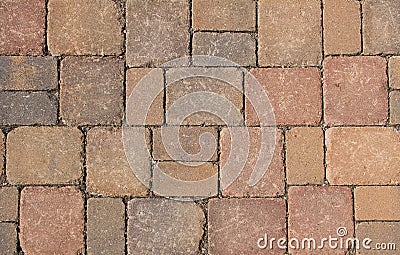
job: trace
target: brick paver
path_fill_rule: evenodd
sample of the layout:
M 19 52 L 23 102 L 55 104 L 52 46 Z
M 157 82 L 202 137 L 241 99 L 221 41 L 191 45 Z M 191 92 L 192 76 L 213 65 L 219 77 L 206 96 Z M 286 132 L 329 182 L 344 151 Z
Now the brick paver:
M 16 221 L 18 217 L 18 201 L 19 197 L 18 193 L 18 189 L 14 187 L 0 187 L 0 221 Z
M 0 132 L 0 165 L 1 163 L 0 168 L 0 172 L 1 172 L 0 176 L 1 176 L 5 173 L 3 173 L 4 169 L 5 155 L 5 137 L 3 132 Z
M 390 57 L 388 63 L 388 69 L 389 81 L 389 85 L 391 88 L 400 89 L 400 57 Z
M 400 124 L 400 91 L 394 91 L 390 92 L 390 123 L 393 124 Z
M 9 255 L 16 254 L 17 248 L 17 236 L 16 225 L 12 223 L 0 223 L 0 254 L 2 254 Z
M 395 252 L 392 246 L 392 250 L 389 249 L 389 243 L 394 244 L 397 246 L 400 241 L 400 222 L 363 222 L 356 225 L 356 237 L 360 240 L 365 240 L 368 238 L 372 240 L 368 245 L 372 249 L 368 249 L 368 247 L 363 247 L 363 245 L 360 245 L 359 253 L 368 255 L 375 254 L 380 254 L 389 255 Z M 381 247 L 381 250 L 377 250 L 375 249 Z M 376 247 L 379 242 L 380 246 Z M 380 244 L 386 245 L 384 246 Z

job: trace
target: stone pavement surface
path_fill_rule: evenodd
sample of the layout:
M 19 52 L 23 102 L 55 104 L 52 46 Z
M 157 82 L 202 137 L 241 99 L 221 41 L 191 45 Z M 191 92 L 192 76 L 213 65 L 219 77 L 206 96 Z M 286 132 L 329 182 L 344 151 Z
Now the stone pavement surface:
M 0 255 L 16 254 L 39 255 L 65 254 L 78 255 L 116 254 L 208 254 L 213 255 L 294 254 L 399 254 L 400 244 L 400 0 L 33 0 L 0 0 Z M 213 56 L 230 60 L 209 62 L 195 55 Z M 262 171 L 256 183 L 251 182 L 259 165 Z M 254 100 L 254 95 L 259 98 L 266 94 L 269 100 Z M 257 103 L 267 110 L 265 119 Z

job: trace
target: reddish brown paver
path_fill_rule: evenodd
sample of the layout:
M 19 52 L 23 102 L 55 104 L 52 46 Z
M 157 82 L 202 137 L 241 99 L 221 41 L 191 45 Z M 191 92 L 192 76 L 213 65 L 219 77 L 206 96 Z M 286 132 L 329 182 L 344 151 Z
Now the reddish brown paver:
M 25 254 L 69 254 L 74 255 L 84 253 L 84 209 L 83 194 L 75 187 L 27 187 L 22 190 L 21 196 L 20 219 L 20 233 L 19 235 L 21 247 Z
M 356 236 L 360 242 L 360 249 L 358 250 L 359 254 L 371 255 L 372 254 L 387 255 L 391 255 L 395 254 L 395 250 L 400 242 L 400 222 L 363 222 L 356 225 Z M 366 240 L 371 239 L 371 243 Z M 365 239 L 366 243 L 362 244 Z
M 400 144 L 398 143 L 400 135 L 395 129 L 382 127 L 356 127 L 354 128 L 349 127 L 345 128 L 331 128 L 326 131 L 327 147 L 326 157 L 327 167 L 326 171 L 328 181 L 332 184 L 349 185 L 382 184 L 398 184 L 400 181 L 400 175 L 398 168 Z
M 3 175 L 4 168 L 5 156 L 5 137 L 3 132 L 1 130 L 0 135 L 0 166 L 0 178 L 2 174 Z
M 16 225 L 12 223 L 0 223 L 0 254 L 10 255 L 17 254 L 17 236 Z
M 384 58 L 376 56 L 355 56 L 353 57 L 329 57 L 324 60 L 324 112 L 325 122 L 332 125 L 352 125 L 385 124 L 387 120 L 387 90 L 386 61 Z
M 390 92 L 390 123 L 393 124 L 400 124 L 400 91 L 394 91 Z
M 0 221 L 17 221 L 18 215 L 18 204 L 19 196 L 18 189 L 15 187 L 0 187 Z
M 289 248 L 289 252 L 296 254 L 344 254 L 347 249 L 338 247 L 331 250 L 327 243 L 320 249 L 311 249 L 301 249 L 304 238 L 315 238 L 317 247 L 321 245 L 321 239 L 330 237 L 339 238 L 338 233 L 338 228 L 346 228 L 347 234 L 343 236 L 344 240 L 353 236 L 354 231 L 353 222 L 352 193 L 350 188 L 346 187 L 301 186 L 289 188 L 288 199 L 288 218 L 289 240 L 295 238 L 301 242 L 297 248 L 295 243 Z
M 196 206 L 194 202 L 185 202 L 161 199 L 133 199 L 128 204 L 128 217 L 127 242 L 129 254 L 180 254 L 198 254 L 198 250 L 203 234 L 203 225 L 205 221 L 204 214 L 200 207 Z
M 285 220 L 286 210 L 286 206 L 283 199 L 277 199 L 257 198 L 251 199 L 243 198 L 241 199 L 213 199 L 209 201 L 208 208 L 208 229 L 209 251 L 209 255 L 246 254 L 285 254 L 285 249 L 278 249 L 276 241 L 272 249 L 268 246 L 264 249 L 260 249 L 257 244 L 259 239 L 264 238 L 266 234 L 271 238 L 281 239 L 286 237 L 286 225 Z M 261 241 L 260 245 L 265 245 Z
M 395 57 L 390 57 L 388 63 L 388 68 L 389 82 L 389 86 L 392 88 L 396 89 L 400 89 L 400 57 L 393 56 Z

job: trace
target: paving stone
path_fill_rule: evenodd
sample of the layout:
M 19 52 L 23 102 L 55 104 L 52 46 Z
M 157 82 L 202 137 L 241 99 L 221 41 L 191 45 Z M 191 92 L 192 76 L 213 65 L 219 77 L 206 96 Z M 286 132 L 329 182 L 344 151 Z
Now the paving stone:
M 241 145 L 244 147 L 232 147 L 232 136 L 238 131 L 247 132 L 245 127 L 234 127 L 231 134 L 228 128 L 221 129 L 221 160 L 220 164 L 221 168 L 221 186 L 226 189 L 222 191 L 225 196 L 239 197 L 248 196 L 264 197 L 269 196 L 279 196 L 284 194 L 284 185 L 283 148 L 283 136 L 281 131 L 270 128 L 248 128 L 249 136 L 249 148 L 244 141 Z M 262 155 L 260 154 L 261 144 L 266 145 L 268 149 L 266 153 L 273 152 L 272 159 L 269 165 L 264 165 L 268 168 L 259 182 L 252 186 L 248 183 L 253 172 L 256 171 L 255 166 L 257 162 Z M 237 163 L 235 165 L 229 164 L 233 166 L 241 165 L 242 157 L 246 157 L 247 149 L 249 153 L 244 165 L 236 180 L 227 187 L 230 182 L 232 169 L 228 169 L 226 165 L 230 159 Z M 275 141 L 275 150 L 272 143 L 274 134 L 276 136 Z M 236 132 L 234 129 L 238 129 Z M 268 160 L 263 158 L 263 160 Z
M 87 188 L 89 192 L 107 196 L 145 196 L 147 193 L 147 189 L 136 177 L 127 160 L 123 145 L 122 129 L 97 127 L 89 130 L 87 137 L 87 148 L 86 152 L 87 160 Z M 148 158 L 143 164 L 148 166 L 148 171 L 150 171 L 150 162 Z M 139 130 L 145 132 L 143 128 Z M 149 177 L 145 180 L 142 181 L 148 181 Z
M 330 57 L 325 59 L 324 64 L 324 104 L 325 120 L 328 124 L 335 125 L 342 125 L 340 124 L 351 125 L 385 124 L 387 120 L 387 88 L 386 61 L 384 58 L 376 56 L 355 56 L 353 57 Z
M 359 187 L 355 188 L 354 194 L 355 204 L 355 216 L 356 220 L 400 220 L 400 212 L 398 209 L 400 205 L 400 201 L 398 198 L 400 195 L 400 187 L 396 186 L 366 186 L 364 187 Z
M 390 255 L 394 254 L 394 250 L 389 250 L 389 243 L 394 244 L 397 246 L 400 242 L 400 222 L 363 222 L 356 225 L 356 236 L 360 241 L 360 245 L 359 254 L 371 255 L 372 254 L 386 255 Z M 367 240 L 368 239 L 372 240 L 365 248 L 362 244 L 363 240 Z M 374 250 L 379 242 L 381 250 Z M 384 249 L 384 245 L 386 245 L 386 250 Z M 370 247 L 371 249 L 367 248 Z
M 325 54 L 353 54 L 361 51 L 361 30 L 360 3 L 356 0 L 323 0 L 324 8 L 323 17 L 324 31 L 324 50 Z
M 0 56 L 0 90 L 46 90 L 57 89 L 58 84 L 57 63 L 57 59 L 50 57 L 33 57 L 11 56 Z
M 24 92 L 0 91 L 0 101 L 2 109 L 0 112 L 0 125 L 32 125 L 36 124 L 45 125 L 57 124 L 57 115 L 58 101 L 56 97 L 53 93 L 41 92 Z
M 256 66 L 256 42 L 254 38 L 249 34 L 245 33 L 228 33 L 230 32 L 222 33 L 198 32 L 193 35 L 193 55 L 203 55 L 214 56 L 224 58 L 229 60 L 241 66 Z M 201 66 L 205 64 L 201 60 L 195 58 L 192 64 Z
M 286 210 L 286 206 L 283 199 L 276 199 L 256 198 L 250 199 L 244 198 L 242 199 L 213 199 L 209 201 L 208 208 L 208 218 L 209 224 L 208 229 L 209 251 L 209 255 L 217 255 L 238 254 L 238 250 L 242 254 L 284 254 L 286 249 L 278 249 L 276 241 L 272 249 L 266 248 L 268 250 L 260 249 L 257 245 L 257 239 L 265 237 L 266 233 L 269 238 L 276 238 L 276 240 L 286 237 L 286 225 L 285 220 Z
M 82 164 L 81 160 L 82 144 L 82 134 L 79 129 L 70 127 L 19 127 L 10 132 L 7 139 L 7 171 L 8 181 L 13 184 L 53 184 L 76 183 L 82 176 Z
M 184 56 L 189 55 L 189 8 L 188 1 L 184 0 L 169 1 L 161 0 L 146 1 L 146 3 L 140 0 L 128 0 L 126 8 L 126 26 L 127 32 L 126 51 L 127 64 L 130 66 L 157 66 L 167 61 Z
M 351 189 L 347 187 L 307 186 L 301 186 L 299 187 L 290 187 L 288 195 L 288 212 L 289 216 L 288 220 L 289 240 L 295 238 L 301 241 L 305 238 L 313 238 L 317 241 L 315 246 L 321 246 L 321 239 L 331 236 L 334 238 L 340 238 L 339 234 L 339 227 L 346 234 L 342 237 L 344 241 L 348 238 L 353 237 L 354 230 L 353 223 L 353 205 Z M 323 249 L 298 249 L 295 243 L 289 246 L 289 252 L 297 254 L 343 254 L 347 251 L 345 243 L 342 249 L 339 245 L 336 249 L 331 249 L 326 241 Z M 302 242 L 298 245 L 301 248 Z
M 400 10 L 399 12 L 400 4 L 400 0 L 365 0 L 363 3 L 363 38 L 364 52 L 368 54 L 391 53 L 400 53 Z
M 12 223 L 0 223 L 0 254 L 8 255 L 12 255 L 17 254 L 17 235 L 16 226 Z
M 75 187 L 27 187 L 22 190 L 21 196 L 20 219 L 20 242 L 22 249 L 25 254 L 57 254 L 74 255 L 84 253 L 84 209 L 83 194 Z
M 389 58 L 388 66 L 389 82 L 389 86 L 392 88 L 396 89 L 400 89 L 400 57 L 395 57 L 395 56 Z
M 205 221 L 204 214 L 202 210 L 192 202 L 185 202 L 161 199 L 133 199 L 128 204 L 128 228 L 127 232 L 128 242 L 128 254 L 187 254 L 199 254 L 199 246 L 203 233 L 203 225 Z
M 400 124 L 400 91 L 394 91 L 390 92 L 390 123 L 393 124 Z
M 252 0 L 220 0 L 216 1 L 208 0 L 195 0 L 193 3 L 193 27 L 197 30 L 219 30 L 242 31 L 255 31 L 256 17 L 256 2 Z
M 60 109 L 60 114 L 64 122 L 69 125 L 83 125 L 112 124 L 117 125 L 121 123 L 123 108 L 123 86 L 124 66 L 121 60 L 114 58 L 93 58 L 67 57 L 61 63 Z
M 262 66 L 284 66 L 292 65 L 296 66 L 309 65 L 319 65 L 322 58 L 322 39 L 321 16 L 321 3 L 317 0 L 300 0 L 288 3 L 286 0 L 260 0 L 258 6 L 258 18 L 259 16 L 258 29 L 259 33 L 258 38 L 258 47 L 259 64 Z
M 100 254 L 108 254 L 112 255 L 125 254 L 125 206 L 121 199 L 107 198 L 90 198 L 87 203 L 87 250 L 89 255 Z
M 249 100 L 246 100 L 246 125 L 285 125 L 308 124 L 318 124 L 321 118 L 322 96 L 321 80 L 319 70 L 315 68 L 258 68 L 252 70 L 251 73 L 258 81 L 264 90 L 256 94 L 262 94 L 266 93 L 272 106 L 272 109 L 275 116 L 275 123 L 271 120 L 260 122 Z M 256 89 L 253 84 L 253 80 L 248 77 L 245 84 L 246 97 L 250 96 L 249 89 Z
M 324 135 L 321 128 L 317 127 L 297 127 L 287 131 L 286 138 L 286 176 L 288 184 L 322 184 L 324 181 Z
M 0 21 L 0 55 L 41 55 L 44 43 L 45 25 L 45 17 L 46 13 L 45 4 L 45 0 L 24 0 L 20 1 L 4 0 L 0 2 L 0 15 L 2 18 Z
M 373 127 L 349 128 L 332 128 L 327 130 L 326 135 L 327 152 L 326 156 L 327 168 L 327 179 L 331 184 L 340 185 L 359 185 L 382 184 L 396 184 L 400 183 L 400 176 L 398 168 L 400 144 L 398 143 L 400 136 L 399 132 L 391 128 L 377 127 Z
M 17 221 L 18 215 L 18 189 L 14 187 L 0 187 L 0 221 Z
M 0 131 L 0 165 L 0 179 L 3 174 L 4 169 L 5 155 L 5 137 L 2 131 Z
M 49 0 L 48 7 L 48 39 L 49 51 L 54 55 L 119 55 L 122 51 L 123 44 L 122 27 L 123 22 L 122 11 L 116 2 L 108 0 L 91 0 L 87 1 L 81 0 L 73 0 L 69 1 L 57 0 Z

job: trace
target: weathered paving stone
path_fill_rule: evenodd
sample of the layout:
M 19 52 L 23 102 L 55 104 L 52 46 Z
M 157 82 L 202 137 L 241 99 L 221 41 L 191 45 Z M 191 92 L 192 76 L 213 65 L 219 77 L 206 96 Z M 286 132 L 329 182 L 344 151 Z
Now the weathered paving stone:
M 275 125 L 318 124 L 321 118 L 322 98 L 322 93 L 320 73 L 317 68 L 256 68 L 250 72 L 257 79 L 264 91 L 260 91 L 258 94 L 266 93 L 272 106 L 275 117 L 275 123 L 271 120 L 260 122 L 249 100 L 246 100 L 246 125 Z M 249 91 L 253 85 L 252 79 L 246 78 L 245 91 Z
M 18 189 L 14 187 L 0 187 L 0 221 L 16 221 L 18 216 Z
M 360 246 L 359 253 L 367 255 L 377 254 L 381 255 L 390 255 L 395 253 L 392 244 L 396 244 L 395 248 L 400 242 L 400 222 L 363 222 L 356 225 L 356 236 L 360 242 Z M 371 249 L 362 245 L 362 241 L 368 239 L 366 238 L 373 240 L 367 244 Z M 382 250 L 375 250 L 377 243 L 381 244 L 380 249 Z M 391 249 L 389 248 L 389 244 L 393 248 Z
M 256 2 L 251 0 L 222 0 L 218 1 L 206 0 L 195 0 L 193 3 L 193 25 L 196 30 L 218 30 L 241 31 L 254 31 L 256 22 Z
M 400 91 L 394 91 L 390 92 L 390 123 L 393 124 L 400 124 Z
M 352 125 L 385 124 L 387 119 L 387 90 L 386 61 L 384 58 L 376 56 L 355 56 L 353 57 L 330 57 L 324 60 L 324 98 L 325 120 L 328 124 L 335 125 L 343 124 Z
M 67 57 L 61 63 L 60 109 L 60 114 L 64 122 L 69 125 L 77 125 L 120 124 L 122 119 L 123 105 L 123 62 L 115 58 L 95 58 Z
M 364 0 L 363 3 L 363 38 L 364 52 L 368 54 L 391 53 L 400 53 L 400 10 L 399 12 L 400 4 L 400 0 Z
M 0 90 L 47 90 L 56 89 L 58 85 L 57 76 L 57 59 L 50 57 L 33 57 L 11 56 L 0 56 Z
M 48 37 L 49 51 L 54 55 L 119 55 L 122 51 L 123 42 L 122 29 L 122 11 L 116 2 L 109 0 L 91 0 L 87 1 L 79 0 L 66 1 L 60 0 L 50 0 L 48 4 Z
M 400 144 L 398 142 L 400 137 L 400 133 L 391 128 L 377 127 L 359 127 L 349 128 L 334 128 L 328 129 L 326 133 L 327 141 L 327 153 L 326 157 L 327 165 L 327 179 L 331 184 L 342 185 L 392 184 L 396 184 L 400 183 L 400 175 L 398 168 Z
M 2 131 L 0 131 L 0 165 L 0 179 L 3 174 L 4 168 L 5 152 L 5 146 L 4 148 L 5 142 L 5 137 Z
M 317 127 L 297 127 L 287 131 L 286 138 L 286 176 L 288 184 L 322 184 L 324 181 L 324 136 L 321 128 Z
M 127 3 L 126 19 L 127 39 L 126 45 L 127 55 L 127 64 L 130 66 L 156 66 L 173 59 L 185 56 L 189 54 L 189 8 L 188 1 L 184 0 L 169 1 L 161 0 L 153 0 L 144 2 L 140 0 L 129 0 Z
M 56 97 L 53 93 L 41 92 L 26 92 L 0 91 L 0 102 L 2 109 L 0 112 L 0 125 L 32 125 L 34 124 L 49 125 L 57 123 L 57 113 L 58 101 Z
M 82 144 L 82 134 L 79 129 L 70 127 L 20 127 L 8 133 L 7 144 L 7 165 L 6 169 L 7 173 L 8 181 L 13 184 L 59 184 L 76 182 L 82 177 L 82 164 L 81 160 Z
M 242 198 L 244 199 L 211 199 L 208 205 L 208 218 L 209 224 L 208 228 L 209 254 L 214 255 L 242 254 L 284 254 L 286 249 L 279 249 L 275 243 L 272 250 L 267 245 L 266 249 L 260 249 L 257 244 L 258 238 L 264 238 L 266 233 L 271 238 L 276 238 L 276 240 L 286 237 L 286 226 L 285 222 L 286 206 L 283 199 L 256 198 L 252 199 Z
M 354 230 L 353 223 L 352 193 L 350 188 L 346 187 L 300 186 L 302 187 L 290 187 L 288 195 L 288 212 L 289 216 L 288 220 L 289 240 L 295 238 L 300 241 L 306 238 L 313 238 L 317 241 L 316 245 L 320 247 L 322 239 L 331 236 L 335 238 L 339 238 L 337 233 L 339 228 L 346 228 L 347 234 L 343 237 L 345 242 L 346 238 L 353 237 Z M 299 249 L 295 247 L 289 247 L 289 252 L 297 254 L 345 254 L 346 247 L 334 249 L 330 249 L 326 241 L 324 248 L 311 250 L 307 249 Z M 301 248 L 301 242 L 298 246 Z
M 390 58 L 389 59 L 388 67 L 389 81 L 389 86 L 392 88 L 396 89 L 400 89 L 400 57 L 395 56 Z
M 87 251 L 89 255 L 101 254 L 108 255 L 120 255 L 125 254 L 125 239 L 124 235 L 125 229 L 125 206 L 121 199 L 113 198 L 90 198 L 87 203 Z
M 400 220 L 400 212 L 398 209 L 400 206 L 400 200 L 398 199 L 400 195 L 400 187 L 396 186 L 366 186 L 364 187 L 357 187 L 354 192 L 355 204 L 355 216 L 356 220 Z
M 12 223 L 0 223 L 0 254 L 9 255 L 17 254 L 17 235 L 16 226 Z
M 231 33 L 227 32 L 223 33 L 198 32 L 193 35 L 193 55 L 206 55 L 220 57 L 227 59 L 239 65 L 244 66 L 256 66 L 256 42 L 254 38 L 249 34 L 245 33 Z M 203 65 L 201 60 L 195 58 L 193 62 L 194 65 Z
M 200 207 L 196 206 L 194 202 L 185 202 L 161 199 L 134 199 L 129 202 L 128 207 L 128 226 L 127 233 L 128 254 L 141 254 L 145 255 L 150 254 L 199 254 L 199 247 L 203 234 L 203 225 L 205 221 L 204 214 Z
M 22 190 L 21 197 L 20 220 L 20 242 L 22 249 L 25 254 L 60 254 L 71 255 L 82 254 L 84 251 L 84 209 L 83 194 L 75 187 L 27 187 Z
M 40 55 L 44 44 L 45 22 L 46 9 L 45 8 L 45 0 L 24 0 L 20 1 L 6 0 L 0 1 L 0 15 L 2 18 L 0 21 L 0 55 Z
M 321 5 L 320 0 L 301 0 L 294 2 L 288 2 L 284 0 L 260 0 L 258 7 L 258 14 L 259 20 L 258 25 L 259 37 L 259 47 L 258 52 L 260 66 L 283 66 L 293 65 L 297 66 L 308 65 L 318 65 L 322 58 Z
M 361 28 L 360 3 L 355 0 L 323 0 L 324 10 L 323 16 L 324 22 L 324 50 L 325 54 L 351 54 L 360 52 L 361 48 L 361 34 L 360 32 Z

